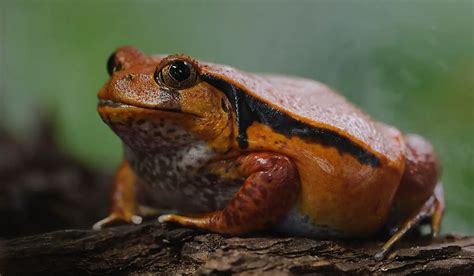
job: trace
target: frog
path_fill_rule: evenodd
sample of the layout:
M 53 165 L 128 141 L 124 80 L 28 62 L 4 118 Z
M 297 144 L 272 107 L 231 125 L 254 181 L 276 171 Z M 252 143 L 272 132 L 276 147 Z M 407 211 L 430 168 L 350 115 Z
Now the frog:
M 171 223 L 230 236 L 238 236 L 268 230 L 283 234 L 315 238 L 358 238 L 371 237 L 383 229 L 390 229 L 392 234 L 374 257 L 381 259 L 408 232 L 422 223 L 430 222 L 431 235 L 438 236 L 445 205 L 438 158 L 431 143 L 421 136 L 414 134 L 404 134 L 396 128 L 375 120 L 328 86 L 314 80 L 280 75 L 249 73 L 230 66 L 201 61 L 184 54 L 148 55 L 133 46 L 123 46 L 114 51 L 107 61 L 107 69 L 110 77 L 99 92 L 97 109 L 101 118 L 121 140 L 123 145 L 123 158 L 114 180 L 110 215 L 94 224 L 93 229 L 100 229 L 118 222 L 141 223 L 144 217 L 157 210 L 159 223 Z M 139 191 L 143 191 L 152 198 L 152 207 L 143 205 L 138 201 Z

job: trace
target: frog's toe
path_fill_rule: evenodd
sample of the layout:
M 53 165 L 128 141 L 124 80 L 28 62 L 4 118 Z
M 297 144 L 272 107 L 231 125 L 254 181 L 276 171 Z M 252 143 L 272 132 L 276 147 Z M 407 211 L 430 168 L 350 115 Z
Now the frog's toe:
M 133 224 L 137 224 L 137 225 L 142 223 L 143 222 L 143 218 L 142 217 L 137 215 L 133 215 L 130 220 Z
M 189 217 L 172 214 L 167 214 L 159 216 L 158 221 L 161 223 L 169 222 L 176 223 L 183 226 L 198 227 L 200 227 L 203 219 L 198 217 Z
M 158 222 L 162 223 L 169 222 L 176 222 L 175 215 L 169 214 L 164 214 L 166 215 L 162 215 L 158 217 Z
M 117 220 L 111 216 L 109 216 L 95 223 L 92 227 L 93 230 L 100 230 L 109 225 L 115 221 Z
M 203 229 L 207 229 L 207 225 L 209 224 L 210 216 L 208 215 L 204 215 L 193 217 L 189 217 L 172 214 L 164 214 L 166 215 L 162 215 L 157 219 L 161 223 L 170 222 L 175 223 L 181 226 L 197 228 Z
M 108 227 L 119 224 L 125 222 L 127 223 L 140 224 L 142 223 L 143 219 L 141 216 L 133 215 L 128 218 L 123 218 L 119 216 L 112 214 L 105 218 L 95 223 L 92 228 L 94 230 L 100 230 L 106 227 Z

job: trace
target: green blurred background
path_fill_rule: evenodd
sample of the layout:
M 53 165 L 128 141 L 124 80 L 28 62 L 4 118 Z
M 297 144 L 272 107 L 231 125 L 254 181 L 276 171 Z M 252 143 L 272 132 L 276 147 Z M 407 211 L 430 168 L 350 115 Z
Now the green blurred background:
M 3 1 L 0 5 L 0 124 L 17 139 L 27 141 L 35 127 L 39 112 L 53 113 L 56 135 L 63 149 L 78 157 L 91 166 L 110 169 L 117 165 L 121 153 L 120 142 L 101 121 L 95 111 L 96 93 L 108 77 L 105 68 L 106 59 L 116 47 L 126 44 L 134 45 L 149 53 L 185 53 L 206 61 L 228 64 L 247 71 L 270 72 L 300 76 L 319 80 L 333 87 L 374 117 L 408 132 L 420 133 L 433 142 L 442 160 L 447 206 L 443 230 L 474 234 L 474 36 L 473 1 L 259 1 L 189 1 Z

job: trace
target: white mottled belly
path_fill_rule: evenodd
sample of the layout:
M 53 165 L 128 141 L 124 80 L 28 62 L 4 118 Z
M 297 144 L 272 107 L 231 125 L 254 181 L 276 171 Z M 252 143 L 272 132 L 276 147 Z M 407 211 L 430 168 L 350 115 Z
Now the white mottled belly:
M 223 179 L 219 176 L 206 171 L 206 166 L 211 158 L 217 155 L 204 141 L 195 140 L 189 133 L 173 124 L 163 120 L 157 123 L 143 122 L 133 127 L 133 136 L 122 137 L 125 143 L 124 147 L 125 157 L 138 177 L 149 187 L 157 207 L 176 210 L 185 213 L 201 213 L 223 209 L 242 184 L 242 180 Z M 140 150 L 144 148 L 148 150 Z

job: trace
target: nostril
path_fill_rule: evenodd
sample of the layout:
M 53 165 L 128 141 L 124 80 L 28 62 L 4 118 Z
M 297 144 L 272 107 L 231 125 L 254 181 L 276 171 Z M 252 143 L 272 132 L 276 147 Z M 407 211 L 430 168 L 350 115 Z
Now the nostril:
M 135 75 L 130 73 L 131 74 L 128 74 L 126 78 L 130 81 L 132 81 L 135 77 Z

